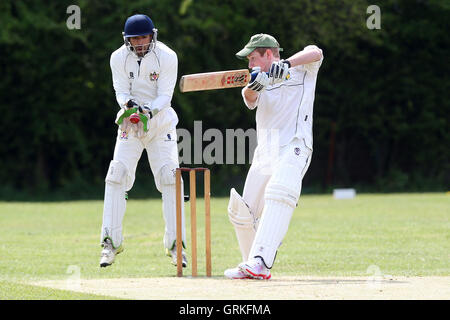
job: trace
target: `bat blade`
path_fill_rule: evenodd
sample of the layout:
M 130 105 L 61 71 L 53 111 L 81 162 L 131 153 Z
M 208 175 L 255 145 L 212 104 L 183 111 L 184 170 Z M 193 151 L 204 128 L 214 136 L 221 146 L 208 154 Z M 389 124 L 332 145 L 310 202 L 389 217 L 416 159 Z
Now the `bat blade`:
M 232 70 L 213 72 L 201 73 L 186 75 L 182 76 L 179 83 L 180 91 L 183 92 L 210 90 L 230 88 L 237 87 L 242 87 L 248 84 L 250 80 L 250 74 L 249 70 L 245 69 L 240 69 L 236 70 Z

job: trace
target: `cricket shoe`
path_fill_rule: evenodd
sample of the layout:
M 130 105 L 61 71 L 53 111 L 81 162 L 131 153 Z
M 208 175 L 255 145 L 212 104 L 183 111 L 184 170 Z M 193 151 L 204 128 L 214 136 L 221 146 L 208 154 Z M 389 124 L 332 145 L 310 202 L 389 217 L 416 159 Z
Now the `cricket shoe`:
M 101 253 L 100 267 L 105 267 L 109 266 L 114 262 L 115 258 L 115 256 L 123 251 L 123 249 L 122 245 L 115 249 L 114 248 L 110 239 L 106 238 L 108 239 L 105 239 L 102 245 L 103 249 Z
M 247 275 L 249 278 L 263 280 L 268 280 L 271 278 L 271 274 L 270 269 L 267 268 L 259 257 L 256 257 L 249 260 L 238 265 L 238 267 L 240 271 Z
M 174 246 L 170 250 L 166 248 L 166 255 L 172 258 L 172 259 L 171 263 L 175 266 L 177 266 L 177 253 L 176 244 L 174 244 Z M 183 248 L 182 249 L 182 267 L 187 267 L 187 260 L 186 255 Z
M 231 268 L 224 271 L 225 278 L 226 277 L 230 279 L 251 279 L 247 274 L 243 272 L 238 268 Z

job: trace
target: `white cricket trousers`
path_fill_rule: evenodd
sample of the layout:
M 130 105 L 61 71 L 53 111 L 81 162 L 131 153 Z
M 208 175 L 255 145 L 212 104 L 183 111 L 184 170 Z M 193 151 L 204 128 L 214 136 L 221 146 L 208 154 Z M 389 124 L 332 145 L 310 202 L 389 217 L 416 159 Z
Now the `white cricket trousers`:
M 276 251 L 285 235 L 293 212 L 300 196 L 302 180 L 309 166 L 311 160 L 312 150 L 307 147 L 303 140 L 295 138 L 288 144 L 281 147 L 268 148 L 264 146 L 258 146 L 255 151 L 254 157 L 245 182 L 243 197 L 256 221 L 257 231 L 248 257 L 262 256 L 267 267 L 271 267 L 275 258 Z
M 145 148 L 147 154 L 148 160 L 155 182 L 157 188 L 161 193 L 161 186 L 160 171 L 166 165 L 170 165 L 176 167 L 179 165 L 178 156 L 176 126 L 178 119 L 173 108 L 167 108 L 159 112 L 157 116 L 149 121 L 149 131 L 145 136 L 139 139 L 131 132 L 124 136 L 119 128 L 115 147 L 113 159 L 119 161 L 124 164 L 127 170 L 127 175 L 126 190 L 129 191 L 132 187 L 134 183 L 137 164 Z
M 148 160 L 154 179 L 157 189 L 162 193 L 163 207 L 163 215 L 165 222 L 164 246 L 170 249 L 175 241 L 176 235 L 175 185 L 175 169 L 179 166 L 178 155 L 176 127 L 178 120 L 176 113 L 171 107 L 164 109 L 148 122 L 149 130 L 142 138 L 137 138 L 133 132 L 122 132 L 119 127 L 114 152 L 113 161 L 120 162 L 125 168 L 126 175 L 123 184 L 123 190 L 127 191 L 131 190 L 135 180 L 135 175 L 138 162 L 145 148 Z M 118 247 L 121 243 L 123 238 L 122 233 L 122 222 L 125 212 L 125 202 L 118 206 L 113 204 L 109 205 L 109 202 L 113 203 L 118 200 L 106 196 L 105 190 L 105 203 L 103 215 L 102 236 L 102 240 L 111 233 L 113 239 L 113 243 Z M 183 222 L 183 237 L 184 235 L 184 220 Z

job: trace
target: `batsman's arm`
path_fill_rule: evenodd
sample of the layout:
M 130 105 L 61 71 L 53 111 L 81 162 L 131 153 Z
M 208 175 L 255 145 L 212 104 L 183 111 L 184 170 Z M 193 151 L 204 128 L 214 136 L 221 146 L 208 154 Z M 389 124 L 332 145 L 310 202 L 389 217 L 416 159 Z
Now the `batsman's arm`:
M 302 65 L 307 65 L 316 62 L 320 61 L 323 59 L 323 55 L 322 51 L 319 47 L 312 45 L 305 47 L 303 50 L 298 52 L 287 59 L 286 60 L 290 63 L 292 68 L 295 67 Z
M 306 46 L 303 50 L 298 52 L 287 59 L 291 65 L 291 67 L 295 67 L 300 65 L 304 65 L 319 61 L 323 58 L 323 54 L 321 49 L 314 45 Z
M 244 87 L 242 90 L 242 94 L 244 101 L 244 102 L 248 108 L 252 110 L 253 109 L 257 106 L 257 101 L 259 97 L 259 92 L 252 90 L 247 87 Z

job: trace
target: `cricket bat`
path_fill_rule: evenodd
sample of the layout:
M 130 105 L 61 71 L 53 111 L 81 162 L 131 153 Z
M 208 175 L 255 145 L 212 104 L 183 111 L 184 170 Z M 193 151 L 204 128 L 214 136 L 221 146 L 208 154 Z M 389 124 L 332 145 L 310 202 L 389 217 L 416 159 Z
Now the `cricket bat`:
M 246 86 L 257 74 L 257 72 L 250 73 L 248 69 L 239 69 L 235 70 L 212 72 L 185 75 L 181 77 L 179 85 L 181 92 L 200 91 L 207 90 L 221 89 Z

